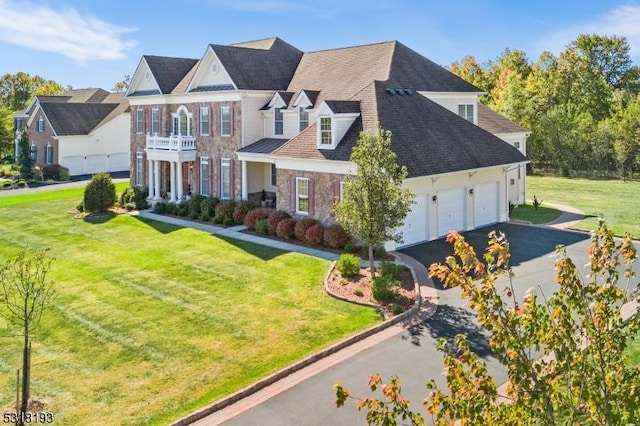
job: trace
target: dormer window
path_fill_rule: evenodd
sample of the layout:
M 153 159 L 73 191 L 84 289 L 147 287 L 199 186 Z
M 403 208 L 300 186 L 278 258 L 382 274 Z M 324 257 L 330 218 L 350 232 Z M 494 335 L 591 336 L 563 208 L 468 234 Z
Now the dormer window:
M 319 117 L 319 141 L 321 146 L 327 146 L 329 147 L 333 145 L 332 130 L 332 118 L 327 116 Z
M 299 107 L 299 131 L 301 132 L 309 126 L 309 113 L 307 109 L 302 107 Z
M 474 105 L 472 104 L 462 104 L 458 105 L 458 115 L 467 120 L 473 123 L 474 121 Z
M 274 108 L 274 135 L 283 135 L 284 133 L 284 122 L 282 108 Z

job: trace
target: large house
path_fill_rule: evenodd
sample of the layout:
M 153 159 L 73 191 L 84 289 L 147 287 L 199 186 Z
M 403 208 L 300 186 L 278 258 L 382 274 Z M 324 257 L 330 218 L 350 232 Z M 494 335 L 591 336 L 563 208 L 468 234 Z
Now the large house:
M 15 153 L 18 157 L 21 132 L 26 130 L 29 134 L 30 154 L 37 166 L 58 164 L 68 168 L 71 176 L 104 172 L 128 171 L 130 167 L 130 116 L 128 102 L 123 93 L 111 93 L 100 88 L 69 90 L 58 96 L 36 96 L 24 111 L 14 114 L 15 142 Z
M 275 200 L 276 207 L 300 216 L 310 216 L 330 222 L 335 204 L 341 197 L 345 176 L 356 172 L 349 156 L 362 130 L 375 131 L 378 125 L 392 132 L 392 147 L 399 163 L 409 169 L 405 185 L 416 194 L 415 203 L 403 226 L 404 246 L 438 238 L 453 230 L 467 230 L 508 219 L 508 203 L 519 204 L 524 201 L 525 142 L 529 132 L 477 103 L 482 91 L 396 41 L 304 53 L 277 37 L 232 45 L 209 45 L 200 59 L 142 56 L 126 95 L 132 108 L 131 184 L 148 187 L 151 200 L 179 200 L 190 192 L 230 199 L 252 199 L 264 193 Z

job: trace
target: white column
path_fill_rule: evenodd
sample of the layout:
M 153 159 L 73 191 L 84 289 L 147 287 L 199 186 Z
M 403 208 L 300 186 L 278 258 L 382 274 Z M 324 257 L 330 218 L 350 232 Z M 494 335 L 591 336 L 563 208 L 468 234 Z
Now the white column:
M 160 161 L 155 159 L 154 164 L 154 200 L 157 200 L 161 199 L 160 194 Z
M 183 196 L 183 183 L 182 166 L 183 166 L 182 162 L 178 162 L 177 165 L 177 186 L 176 191 L 178 200 L 181 200 Z
M 170 163 L 170 201 L 175 203 L 176 199 L 176 195 L 177 191 L 175 175 L 176 175 L 176 162 L 172 161 Z
M 248 183 L 247 178 L 248 174 L 247 169 L 247 164 L 245 160 L 241 161 L 241 168 L 242 178 L 241 185 L 242 199 L 245 200 L 248 198 Z
M 153 172 L 153 165 L 154 161 L 149 159 L 148 162 L 148 178 L 147 185 L 149 193 L 148 198 L 150 199 L 154 199 L 155 195 L 154 191 Z

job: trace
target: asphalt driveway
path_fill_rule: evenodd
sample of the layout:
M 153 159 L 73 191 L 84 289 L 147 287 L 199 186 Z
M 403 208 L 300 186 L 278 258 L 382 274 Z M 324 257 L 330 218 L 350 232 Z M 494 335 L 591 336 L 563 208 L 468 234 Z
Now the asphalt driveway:
M 459 333 L 466 333 L 471 347 L 487 362 L 490 374 L 500 383 L 506 379 L 506 374 L 489 350 L 486 333 L 477 325 L 474 315 L 467 309 L 458 289 L 445 289 L 436 284 L 438 295 L 438 308 L 435 315 L 420 325 L 407 328 L 402 332 L 354 355 L 340 363 L 320 372 L 224 422 L 229 425 L 344 425 L 364 424 L 364 413 L 358 412 L 352 403 L 341 409 L 335 408 L 335 398 L 332 387 L 339 380 L 357 396 L 368 396 L 366 384 L 370 374 L 379 373 L 386 379 L 394 374 L 399 376 L 403 383 L 403 395 L 413 402 L 413 407 L 418 411 L 421 402 L 426 395 L 425 383 L 432 378 L 444 386 L 444 378 L 442 374 L 442 356 L 436 349 L 436 339 L 440 337 L 452 338 Z M 487 233 L 493 229 L 504 232 L 511 245 L 513 267 L 515 275 L 514 284 L 518 298 L 530 287 L 534 287 L 548 295 L 556 289 L 553 254 L 556 246 L 563 243 L 567 248 L 567 252 L 584 275 L 589 238 L 588 234 L 532 226 L 509 224 L 499 224 L 463 234 L 480 255 L 486 246 Z M 402 250 L 428 267 L 431 263 L 440 261 L 452 253 L 450 245 L 441 239 Z M 197 424 L 202 425 L 219 424 L 214 419 Z

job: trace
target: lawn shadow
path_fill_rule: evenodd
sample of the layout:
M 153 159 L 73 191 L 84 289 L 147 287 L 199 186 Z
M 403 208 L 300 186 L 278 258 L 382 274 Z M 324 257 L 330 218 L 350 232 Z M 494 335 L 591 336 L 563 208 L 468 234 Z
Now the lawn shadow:
M 245 252 L 263 260 L 267 261 L 290 252 L 287 251 L 251 242 L 220 235 L 213 235 L 213 237 L 220 239 L 244 251 Z
M 113 212 L 107 211 L 109 212 L 95 213 L 91 213 L 81 218 L 86 223 L 92 224 L 96 224 L 96 225 L 105 223 L 115 218 L 118 214 Z
M 155 220 L 142 217 L 138 216 L 132 216 L 137 220 L 141 222 L 158 232 L 164 234 L 168 234 L 175 231 L 186 228 L 185 227 Z
M 493 357 L 493 354 L 489 346 L 487 332 L 477 323 L 475 315 L 463 308 L 455 307 L 448 305 L 438 305 L 436 313 L 430 318 L 420 323 L 411 325 L 408 329 L 409 335 L 408 339 L 415 345 L 419 346 L 423 337 L 427 333 L 434 339 L 445 338 L 449 348 L 455 348 L 455 335 L 462 334 L 466 335 L 469 346 L 472 351 L 482 358 Z

